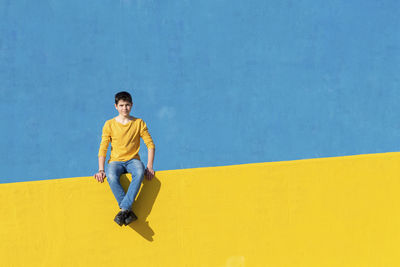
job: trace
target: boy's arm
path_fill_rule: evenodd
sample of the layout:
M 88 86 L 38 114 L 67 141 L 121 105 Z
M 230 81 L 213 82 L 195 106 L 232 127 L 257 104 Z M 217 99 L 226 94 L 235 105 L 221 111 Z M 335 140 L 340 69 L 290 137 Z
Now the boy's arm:
M 105 163 L 108 147 L 111 139 L 110 128 L 107 122 L 106 122 L 103 127 L 102 134 L 102 139 L 100 145 L 98 156 L 98 163 L 99 167 L 98 172 L 94 175 L 95 179 L 99 182 L 104 182 L 104 178 L 106 177 L 105 172 Z
M 99 156 L 98 158 L 99 168 L 98 172 L 94 175 L 94 178 L 99 182 L 103 183 L 106 176 L 104 169 L 104 168 L 106 157 L 102 156 Z
M 98 159 L 99 168 L 98 171 L 100 172 L 105 170 L 105 163 L 106 157 L 103 156 L 99 156 Z
M 148 148 L 148 161 L 146 171 L 147 175 L 146 176 L 148 180 L 150 180 L 154 177 L 155 173 L 155 171 L 153 169 L 154 158 L 155 152 L 155 148 Z
M 141 128 L 140 135 L 142 138 L 148 149 L 148 160 L 147 167 L 145 173 L 148 180 L 151 180 L 154 176 L 155 173 L 153 169 L 153 165 L 155 152 L 155 146 L 150 134 L 149 134 L 147 126 L 145 122 L 141 120 Z

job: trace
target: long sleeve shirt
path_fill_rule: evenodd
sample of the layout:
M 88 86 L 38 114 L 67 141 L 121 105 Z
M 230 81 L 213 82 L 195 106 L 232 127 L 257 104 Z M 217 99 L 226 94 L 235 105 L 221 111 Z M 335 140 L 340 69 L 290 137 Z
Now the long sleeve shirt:
M 127 161 L 135 158 L 140 160 L 139 152 L 140 146 L 140 136 L 148 148 L 156 148 L 148 131 L 146 124 L 142 119 L 134 117 L 132 120 L 125 125 L 119 122 L 114 118 L 106 121 L 103 127 L 102 136 L 98 156 L 102 156 L 106 157 L 109 143 L 111 142 L 111 154 L 108 163 L 114 161 Z

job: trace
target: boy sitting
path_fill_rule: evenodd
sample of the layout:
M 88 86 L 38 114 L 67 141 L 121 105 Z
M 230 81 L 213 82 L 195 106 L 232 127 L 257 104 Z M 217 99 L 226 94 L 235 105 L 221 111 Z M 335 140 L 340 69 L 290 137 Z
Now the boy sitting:
M 154 161 L 155 147 L 152 139 L 149 133 L 145 122 L 141 119 L 129 115 L 132 107 L 132 100 L 131 95 L 127 92 L 120 92 L 115 95 L 115 107 L 119 113 L 118 116 L 105 122 L 102 132 L 102 138 L 99 150 L 98 157 L 99 171 L 93 176 L 97 181 L 103 183 L 105 176 L 118 203 L 120 210 L 113 220 L 120 226 L 127 225 L 137 219 L 131 208 L 140 188 L 144 175 L 150 180 L 154 177 L 153 162 Z M 140 136 L 148 148 L 148 159 L 147 168 L 145 169 L 144 165 L 140 160 L 139 154 L 140 144 Z M 132 180 L 126 193 L 122 187 L 120 181 L 120 175 L 124 173 L 131 173 Z M 111 154 L 108 162 L 107 175 L 104 170 L 108 146 L 111 141 Z

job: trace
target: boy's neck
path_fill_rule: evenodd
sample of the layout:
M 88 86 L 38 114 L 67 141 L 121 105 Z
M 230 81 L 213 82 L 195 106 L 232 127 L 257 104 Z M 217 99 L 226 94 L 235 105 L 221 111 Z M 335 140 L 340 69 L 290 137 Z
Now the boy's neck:
M 120 114 L 115 118 L 119 121 L 122 122 L 126 122 L 131 120 L 134 118 L 130 115 L 126 116 L 124 116 Z

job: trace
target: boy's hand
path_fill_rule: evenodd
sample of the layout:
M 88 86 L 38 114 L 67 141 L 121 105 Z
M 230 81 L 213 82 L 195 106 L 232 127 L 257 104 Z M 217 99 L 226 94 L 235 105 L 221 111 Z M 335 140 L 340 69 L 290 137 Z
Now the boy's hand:
M 104 181 L 104 177 L 105 179 L 106 175 L 104 171 L 100 172 L 99 172 L 94 175 L 94 177 L 97 181 L 103 183 Z
M 155 172 L 152 167 L 147 167 L 145 171 L 145 175 L 147 180 L 150 180 L 154 177 L 155 173 Z

